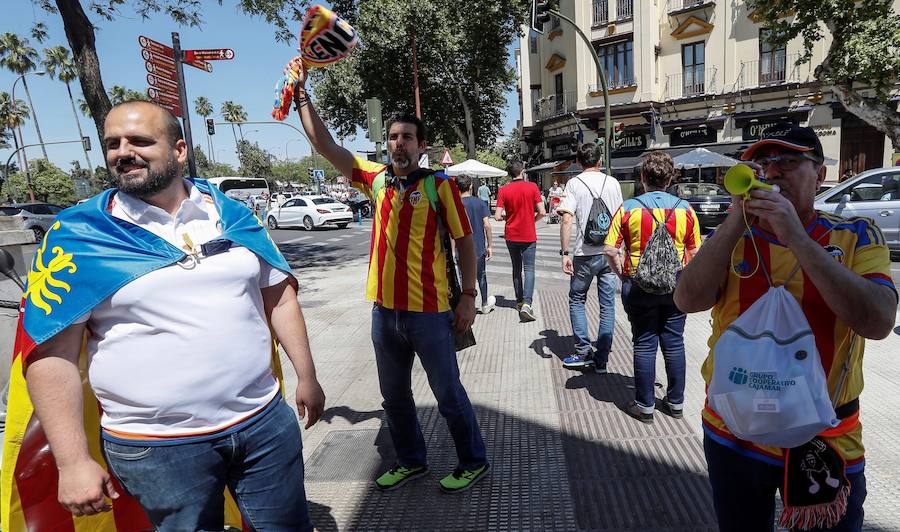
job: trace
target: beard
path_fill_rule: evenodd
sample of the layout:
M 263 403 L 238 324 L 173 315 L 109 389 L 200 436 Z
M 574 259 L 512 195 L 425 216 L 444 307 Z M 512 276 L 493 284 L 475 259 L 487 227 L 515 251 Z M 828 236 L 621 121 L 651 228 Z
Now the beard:
M 392 154 L 391 159 L 391 163 L 396 169 L 403 170 L 409 167 L 411 163 L 411 161 L 407 154 L 401 152 Z
M 170 185 L 178 175 L 178 163 L 174 156 L 170 155 L 164 167 L 159 171 L 152 169 L 148 163 L 134 158 L 120 160 L 115 167 L 111 168 L 111 175 L 118 190 L 142 199 L 155 195 Z M 127 176 L 122 169 L 127 166 L 135 166 L 145 168 L 148 174 L 144 178 Z

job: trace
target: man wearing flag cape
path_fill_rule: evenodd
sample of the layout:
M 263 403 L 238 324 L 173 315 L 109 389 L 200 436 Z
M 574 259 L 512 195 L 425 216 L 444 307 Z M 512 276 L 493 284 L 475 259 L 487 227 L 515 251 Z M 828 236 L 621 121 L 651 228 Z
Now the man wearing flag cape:
M 187 147 L 176 118 L 150 102 L 130 102 L 114 107 L 107 116 L 104 137 L 109 171 L 118 186 L 60 214 L 37 251 L 23 301 L 14 354 L 2 477 L 2 530 L 222 530 L 226 524 L 257 529 L 312 530 L 304 491 L 301 443 L 297 418 L 282 397 L 280 368 L 273 338 L 281 344 L 299 378 L 295 401 L 307 428 L 320 419 L 325 398 L 316 376 L 294 280 L 287 263 L 255 216 L 203 180 L 181 178 Z

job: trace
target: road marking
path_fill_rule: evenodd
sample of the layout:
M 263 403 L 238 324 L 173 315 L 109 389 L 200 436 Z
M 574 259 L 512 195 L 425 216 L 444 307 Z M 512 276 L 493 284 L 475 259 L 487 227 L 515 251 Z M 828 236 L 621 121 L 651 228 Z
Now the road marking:
M 307 235 L 308 236 L 303 236 L 289 240 L 280 242 L 280 244 L 290 244 L 300 242 L 312 238 L 311 236 Z
M 342 238 L 338 237 L 340 238 L 333 238 L 325 240 L 325 242 L 338 242 L 342 240 Z

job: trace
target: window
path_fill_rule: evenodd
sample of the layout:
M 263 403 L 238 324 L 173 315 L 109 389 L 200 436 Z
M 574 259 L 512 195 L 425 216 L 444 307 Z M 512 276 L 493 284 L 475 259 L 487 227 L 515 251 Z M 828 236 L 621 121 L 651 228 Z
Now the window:
M 683 81 L 683 96 L 689 96 L 701 94 L 705 93 L 705 42 L 698 42 L 682 46 Z
M 26 208 L 26 209 L 37 215 L 47 215 L 52 214 L 47 206 L 42 204 L 36 204 Z
M 759 84 L 763 84 L 783 82 L 786 78 L 786 47 L 774 48 L 769 41 L 772 35 L 772 30 L 768 29 L 760 29 L 759 40 L 760 59 L 759 62 Z
M 293 207 L 297 205 L 297 200 L 289 200 L 285 202 L 280 206 L 283 208 Z
M 598 46 L 597 51 L 599 59 L 605 70 L 607 77 L 607 81 L 609 88 L 614 88 L 631 86 L 635 85 L 633 61 L 633 40 L 627 40 L 603 46 Z
M 536 54 L 539 52 L 538 47 L 538 35 L 535 31 L 530 31 L 529 38 L 529 52 L 532 54 Z
M 561 111 L 564 107 L 564 94 L 563 73 L 555 74 L 555 107 L 557 111 Z
M 633 0 L 617 0 L 616 5 L 616 19 L 620 21 L 624 20 L 633 19 Z
M 298 199 L 294 200 L 294 206 L 301 207 L 305 207 L 308 205 L 306 201 L 302 199 Z
M 608 23 L 608 0 L 593 0 L 592 5 L 592 25 L 602 25 Z
M 541 98 L 541 89 L 539 88 L 531 88 L 531 99 L 532 105 L 537 106 Z
M 844 189 L 844 193 L 850 195 L 850 202 L 877 201 L 891 201 L 900 199 L 900 174 L 877 174 L 868 177 L 862 180 L 850 187 Z M 838 203 L 844 194 L 837 194 L 827 199 L 826 203 Z
M 339 203 L 338 201 L 333 198 L 329 197 L 325 196 L 327 197 L 315 198 L 312 199 L 312 203 L 315 205 L 319 205 L 328 204 Z

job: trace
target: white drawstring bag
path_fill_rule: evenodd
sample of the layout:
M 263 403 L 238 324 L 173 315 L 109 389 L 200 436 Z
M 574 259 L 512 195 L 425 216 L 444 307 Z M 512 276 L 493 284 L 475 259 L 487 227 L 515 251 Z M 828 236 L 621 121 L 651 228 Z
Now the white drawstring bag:
M 729 326 L 714 346 L 714 369 L 708 392 L 709 404 L 737 438 L 768 446 L 792 448 L 808 442 L 819 433 L 839 424 L 828 391 L 826 378 L 812 331 L 797 301 L 783 286 L 771 288 Z

